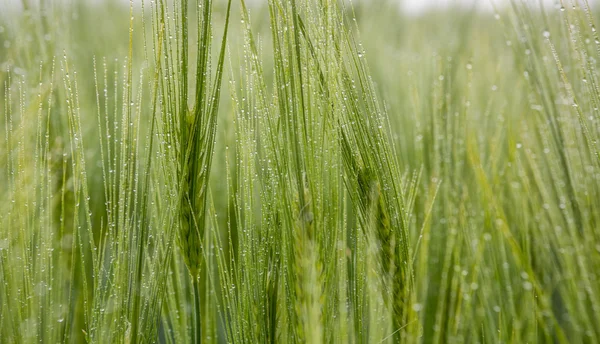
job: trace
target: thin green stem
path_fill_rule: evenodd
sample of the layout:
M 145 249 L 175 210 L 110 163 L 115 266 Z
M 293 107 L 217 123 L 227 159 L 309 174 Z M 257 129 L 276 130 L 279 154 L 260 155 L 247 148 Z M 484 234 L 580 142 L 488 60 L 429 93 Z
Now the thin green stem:
M 200 344 L 202 341 L 202 324 L 201 319 L 202 321 L 200 298 L 200 291 L 199 278 L 194 276 L 193 275 L 192 280 L 194 295 L 195 320 L 194 339 L 195 344 Z

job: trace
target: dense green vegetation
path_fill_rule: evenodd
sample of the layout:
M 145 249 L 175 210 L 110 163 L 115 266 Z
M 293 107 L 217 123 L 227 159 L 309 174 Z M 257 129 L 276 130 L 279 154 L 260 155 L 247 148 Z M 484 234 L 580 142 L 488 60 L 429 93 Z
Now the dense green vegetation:
M 352 3 L 332 0 L 271 0 L 264 2 L 192 0 L 147 0 L 130 7 L 116 1 L 60 3 L 23 1 L 23 6 L 0 11 L 0 342 L 5 343 L 169 343 L 204 342 L 261 343 L 521 343 L 534 342 L 585 343 L 600 342 L 600 136 L 600 39 L 587 0 L 560 3 L 552 8 L 533 8 L 524 0 L 492 13 L 450 10 L 409 17 L 386 1 Z

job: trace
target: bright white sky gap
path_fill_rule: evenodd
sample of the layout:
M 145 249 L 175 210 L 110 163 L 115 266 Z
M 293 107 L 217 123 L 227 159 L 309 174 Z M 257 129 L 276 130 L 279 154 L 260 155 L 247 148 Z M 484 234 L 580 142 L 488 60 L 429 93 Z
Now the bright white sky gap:
M 492 3 L 499 7 L 502 7 L 510 2 L 507 0 L 400 0 L 402 8 L 407 12 L 415 14 L 423 13 L 429 9 L 440 9 L 449 7 L 453 5 L 458 5 L 462 7 L 469 8 L 475 6 L 479 9 L 489 11 L 493 10 Z M 553 0 L 544 0 L 545 4 L 553 6 L 555 1 Z M 533 2 L 537 0 L 529 0 Z
M 511 2 L 508 0 L 399 0 L 403 9 L 410 13 L 417 14 L 422 13 L 433 8 L 446 8 L 453 5 L 457 5 L 468 8 L 475 6 L 479 9 L 485 11 L 493 11 L 493 4 L 498 8 L 508 5 Z M 561 7 L 561 0 L 517 0 L 530 3 L 534 6 L 539 6 L 540 2 L 547 11 L 548 10 Z M 573 1 L 582 5 L 585 4 L 585 0 L 563 0 L 564 6 L 571 6 Z M 600 0 L 588 0 L 589 6 L 594 6 L 600 3 Z

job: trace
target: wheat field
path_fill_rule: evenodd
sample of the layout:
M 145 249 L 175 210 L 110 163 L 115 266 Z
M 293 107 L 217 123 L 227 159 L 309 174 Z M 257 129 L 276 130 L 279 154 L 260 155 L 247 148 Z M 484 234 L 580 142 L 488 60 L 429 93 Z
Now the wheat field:
M 553 5 L 514 0 L 489 12 L 454 6 L 413 15 L 402 12 L 394 1 L 300 0 L 145 0 L 129 4 L 121 1 L 23 0 L 0 10 L 0 343 L 600 343 L 600 38 L 595 25 L 600 16 L 587 0 L 556 0 Z

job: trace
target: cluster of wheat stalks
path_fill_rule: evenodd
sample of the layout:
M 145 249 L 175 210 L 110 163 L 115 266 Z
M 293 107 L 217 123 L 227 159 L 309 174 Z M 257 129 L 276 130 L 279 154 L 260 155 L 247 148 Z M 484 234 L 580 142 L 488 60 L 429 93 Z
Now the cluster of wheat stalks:
M 385 0 L 354 4 L 332 0 L 270 0 L 263 4 L 248 4 L 243 0 L 143 0 L 140 6 L 108 1 L 104 3 L 22 2 L 22 8 L 10 7 L 0 16 L 0 333 L 1 343 L 136 343 L 140 342 L 333 343 L 596 342 L 600 340 L 600 112 L 600 41 L 588 1 L 559 2 L 556 8 L 529 8 L 529 1 L 513 1 L 510 7 L 493 14 L 452 11 L 408 18 Z

